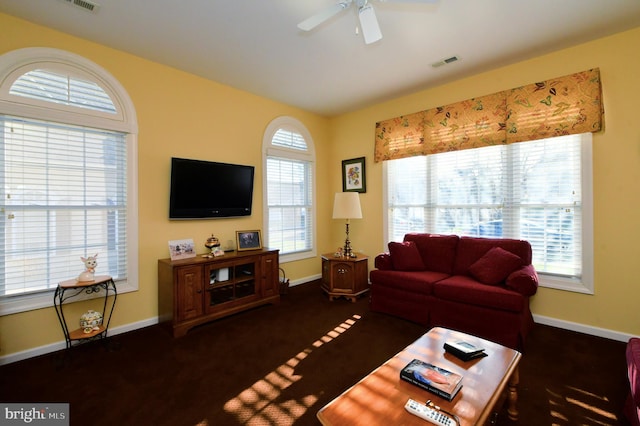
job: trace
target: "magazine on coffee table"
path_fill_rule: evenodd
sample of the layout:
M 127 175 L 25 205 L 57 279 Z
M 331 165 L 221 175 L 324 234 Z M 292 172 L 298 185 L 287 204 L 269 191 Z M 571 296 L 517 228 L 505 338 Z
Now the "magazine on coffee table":
M 450 371 L 441 367 L 416 359 L 414 359 L 406 366 L 401 370 L 400 375 L 401 379 L 418 386 L 450 401 L 454 398 L 462 386 L 462 381 L 463 377 L 459 374 Z

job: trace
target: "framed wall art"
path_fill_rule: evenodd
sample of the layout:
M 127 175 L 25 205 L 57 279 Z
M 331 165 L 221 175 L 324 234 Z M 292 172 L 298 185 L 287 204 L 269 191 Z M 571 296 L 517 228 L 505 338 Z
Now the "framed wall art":
M 365 157 L 356 158 L 342 161 L 342 172 L 343 192 L 355 192 L 366 193 L 366 180 L 365 161 Z
M 236 231 L 236 237 L 237 251 L 262 249 L 261 234 L 259 230 L 251 230 L 249 231 Z

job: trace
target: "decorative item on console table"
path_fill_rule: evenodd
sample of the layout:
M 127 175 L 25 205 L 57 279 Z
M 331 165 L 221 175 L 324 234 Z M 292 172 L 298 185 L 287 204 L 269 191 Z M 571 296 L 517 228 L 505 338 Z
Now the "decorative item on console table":
M 175 240 L 169 241 L 170 256 L 172 260 L 191 258 L 196 256 L 196 252 L 194 247 L 194 243 L 193 239 L 183 239 L 181 240 Z
M 252 230 L 250 231 L 236 231 L 236 235 L 237 251 L 252 250 L 262 249 L 261 234 L 259 230 Z
M 89 282 L 94 280 L 94 276 L 97 265 L 97 259 L 98 253 L 93 256 L 88 256 L 87 258 L 81 257 L 81 259 L 85 266 L 85 270 L 79 275 L 77 280 L 80 282 Z
M 212 234 L 211 237 L 207 238 L 206 242 L 204 244 L 206 248 L 210 250 L 210 254 L 203 255 L 203 257 L 222 256 L 224 255 L 224 251 L 221 249 L 219 239 Z

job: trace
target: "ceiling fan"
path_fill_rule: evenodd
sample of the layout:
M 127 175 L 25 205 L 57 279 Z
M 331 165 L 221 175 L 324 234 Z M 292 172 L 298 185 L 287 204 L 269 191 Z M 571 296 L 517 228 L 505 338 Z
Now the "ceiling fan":
M 371 44 L 381 39 L 382 35 L 375 13 L 373 6 L 370 0 L 339 0 L 337 3 L 322 10 L 303 21 L 298 24 L 298 28 L 304 31 L 310 31 L 321 24 L 348 8 L 353 4 L 357 7 L 360 26 L 366 44 Z M 434 3 L 439 0 L 376 0 L 380 2 L 399 3 Z

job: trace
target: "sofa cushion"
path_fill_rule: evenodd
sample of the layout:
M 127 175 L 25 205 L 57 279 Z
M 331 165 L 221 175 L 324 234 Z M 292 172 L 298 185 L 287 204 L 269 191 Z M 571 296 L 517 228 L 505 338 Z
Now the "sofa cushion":
M 394 270 L 402 271 L 418 271 L 425 270 L 425 266 L 415 243 L 411 241 L 404 242 L 389 242 L 388 246 Z
M 470 274 L 479 281 L 485 284 L 492 285 L 496 285 L 502 283 L 513 272 L 523 266 L 521 258 L 514 254 L 499 247 L 493 247 L 469 267 Z
M 507 277 L 505 285 L 509 288 L 513 289 L 523 295 L 528 297 L 533 295 L 537 292 L 538 286 L 538 276 L 533 265 L 526 265 L 513 272 Z
M 380 270 L 371 270 L 370 277 L 371 282 L 379 286 L 393 287 L 405 291 L 412 293 L 429 295 L 433 293 L 433 283 L 449 276 L 443 273 L 428 271 L 402 271 Z
M 456 275 L 437 282 L 433 284 L 433 293 L 437 298 L 489 308 L 497 309 L 515 312 L 520 312 L 524 310 L 529 299 L 514 291 L 502 286 L 490 286 L 480 283 L 470 276 Z M 464 313 L 452 313 L 452 315 L 464 315 Z
M 492 248 L 499 247 L 512 253 L 518 256 L 522 259 L 522 265 L 532 264 L 532 253 L 530 244 L 526 241 L 522 240 L 495 238 L 467 237 L 460 237 L 458 242 L 453 271 L 452 275 L 470 275 L 469 268 L 479 259 Z
M 450 275 L 452 274 L 456 254 L 456 250 L 459 238 L 457 235 L 446 235 L 423 233 L 409 233 L 404 236 L 404 241 L 413 241 L 416 245 L 421 256 L 426 270 L 440 272 Z

